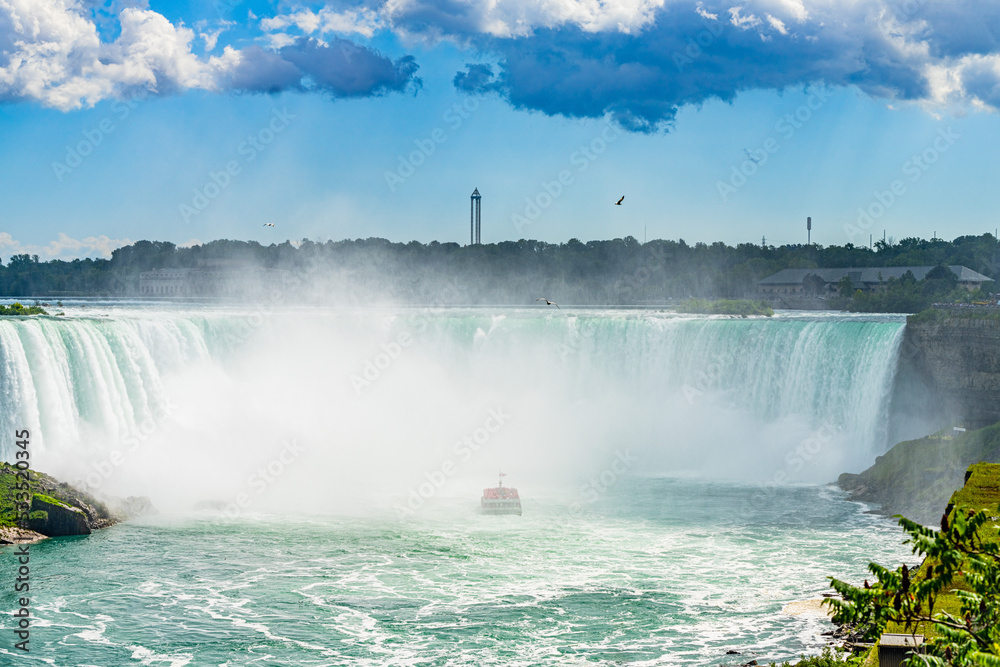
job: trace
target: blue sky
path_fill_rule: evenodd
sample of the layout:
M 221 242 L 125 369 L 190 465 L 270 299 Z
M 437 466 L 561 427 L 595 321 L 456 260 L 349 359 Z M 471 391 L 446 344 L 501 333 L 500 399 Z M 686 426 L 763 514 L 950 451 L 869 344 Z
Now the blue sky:
M 806 215 L 814 220 L 813 241 L 824 244 L 867 243 L 868 235 L 952 237 L 993 231 L 1000 223 L 995 163 L 1000 147 L 996 108 L 1000 97 L 1000 7 L 987 2 L 761 0 L 702 2 L 659 0 L 496 0 L 390 0 L 383 2 L 122 2 L 118 0 L 11 0 L 0 7 L 0 258 L 22 251 L 50 257 L 105 256 L 115 247 L 141 238 L 188 242 L 227 238 L 269 240 L 383 237 L 396 241 L 468 241 L 469 195 L 476 186 L 483 195 L 483 241 L 535 238 L 553 242 L 634 236 L 702 241 L 804 243 Z

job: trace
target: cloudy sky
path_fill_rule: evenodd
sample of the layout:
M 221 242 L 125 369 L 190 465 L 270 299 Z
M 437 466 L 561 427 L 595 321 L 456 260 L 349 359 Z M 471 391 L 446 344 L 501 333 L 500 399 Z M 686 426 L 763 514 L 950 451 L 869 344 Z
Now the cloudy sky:
M 806 216 L 813 217 L 813 240 L 823 244 L 868 243 L 869 235 L 943 237 L 993 232 L 1000 222 L 1000 190 L 994 165 L 1000 152 L 1000 3 L 981 0 L 407 0 L 311 3 L 251 0 L 0 0 L 0 258 L 22 251 L 49 257 L 101 256 L 129 240 L 156 239 L 184 243 L 222 238 L 270 240 L 384 237 L 396 241 L 468 241 L 469 195 L 476 186 L 482 194 L 484 242 L 535 238 L 553 242 L 634 236 L 702 241 L 804 243 Z

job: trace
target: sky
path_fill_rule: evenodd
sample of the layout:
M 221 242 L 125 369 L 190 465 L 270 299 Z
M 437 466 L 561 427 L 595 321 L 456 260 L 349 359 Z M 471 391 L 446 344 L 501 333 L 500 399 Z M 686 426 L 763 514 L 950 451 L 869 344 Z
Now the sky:
M 189 244 L 224 238 L 271 242 L 379 237 L 397 241 L 469 242 L 469 197 L 475 187 L 482 193 L 482 242 L 527 239 L 557 242 L 625 237 L 779 244 L 806 242 L 806 217 L 811 217 L 813 243 L 868 245 L 869 239 L 993 234 L 1000 223 L 995 161 L 1000 152 L 1000 3 L 977 0 L 373 0 L 369 2 L 271 2 L 260 0 L 0 0 L 0 259 L 24 251 L 42 258 L 108 257 L 114 248 L 142 239 Z

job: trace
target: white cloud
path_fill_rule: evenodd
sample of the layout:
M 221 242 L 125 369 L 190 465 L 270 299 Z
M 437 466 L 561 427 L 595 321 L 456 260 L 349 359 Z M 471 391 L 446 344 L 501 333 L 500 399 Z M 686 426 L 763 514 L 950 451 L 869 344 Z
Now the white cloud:
M 745 16 L 739 15 L 744 7 L 732 7 L 727 10 L 730 15 L 730 23 L 734 26 L 744 30 L 760 25 L 762 22 L 758 17 L 753 14 Z
M 317 12 L 307 9 L 299 9 L 293 13 L 262 19 L 260 23 L 262 29 L 271 32 L 282 30 L 292 27 L 296 27 L 307 35 L 335 33 L 344 34 L 360 34 L 369 38 L 383 25 L 377 13 L 367 8 L 337 12 L 329 8 L 324 8 Z
M 283 32 L 277 32 L 266 35 L 264 42 L 268 47 L 274 50 L 278 50 L 284 47 L 295 43 L 298 38 Z
M 71 259 L 89 257 L 110 258 L 113 251 L 117 248 L 134 243 L 129 239 L 112 239 L 104 235 L 87 237 L 81 240 L 72 238 L 64 233 L 59 233 L 58 238 L 43 246 L 23 244 L 12 237 L 10 233 L 0 231 L 0 251 L 8 256 L 18 254 L 38 255 L 42 260 L 55 259 Z
M 65 111 L 91 106 L 108 97 L 121 97 L 140 92 L 167 93 L 195 88 L 215 90 L 219 79 L 233 63 L 232 58 L 200 58 L 192 53 L 191 45 L 196 33 L 182 25 L 175 25 L 156 12 L 137 8 L 124 8 L 119 15 L 120 34 L 114 42 L 102 42 L 95 26 L 78 0 L 0 0 L 0 100 L 33 101 Z M 210 51 L 219 36 L 203 34 Z
M 471 0 L 461 6 L 461 10 L 448 17 L 448 23 L 462 23 L 479 32 L 499 37 L 528 36 L 537 28 L 556 28 L 564 26 L 574 26 L 588 32 L 614 31 L 632 33 L 654 22 L 656 10 L 664 6 L 666 0 L 533 0 Z M 441 16 L 443 11 L 437 8 L 434 0 L 386 0 L 381 12 L 389 24 L 405 34 L 407 18 L 415 16 Z
M 805 21 L 809 16 L 809 15 L 803 4 L 802 0 L 779 0 L 779 5 L 784 11 L 787 14 L 798 21 Z
M 718 15 L 709 12 L 705 10 L 701 2 L 698 3 L 696 7 L 696 12 L 701 16 L 706 19 L 713 20 L 718 20 Z
M 205 51 L 209 52 L 215 49 L 217 45 L 219 36 L 235 23 L 228 21 L 224 21 L 222 27 L 212 31 L 204 31 L 199 33 L 199 36 L 205 41 Z
M 768 13 L 766 16 L 769 23 L 773 28 L 783 35 L 787 35 L 788 33 L 787 29 L 783 21 L 775 17 Z

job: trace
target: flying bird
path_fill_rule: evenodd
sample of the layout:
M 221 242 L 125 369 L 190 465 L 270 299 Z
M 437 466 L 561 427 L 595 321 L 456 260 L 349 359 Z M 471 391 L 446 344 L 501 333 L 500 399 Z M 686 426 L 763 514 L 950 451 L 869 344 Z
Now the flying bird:
M 621 205 L 625 197 L 624 198 L 624 194 L 616 203 L 615 201 L 615 205 Z
M 753 153 L 747 149 L 743 149 L 748 159 L 749 160 L 755 163 L 755 164 L 760 162 L 760 159 L 756 157 Z
M 275 226 L 274 223 L 264 223 L 262 226 L 274 227 Z
M 538 301 L 545 301 L 546 305 L 553 305 L 560 309 L 561 309 L 557 303 L 553 302 L 552 302 L 546 298 L 539 298 L 535 300 Z

